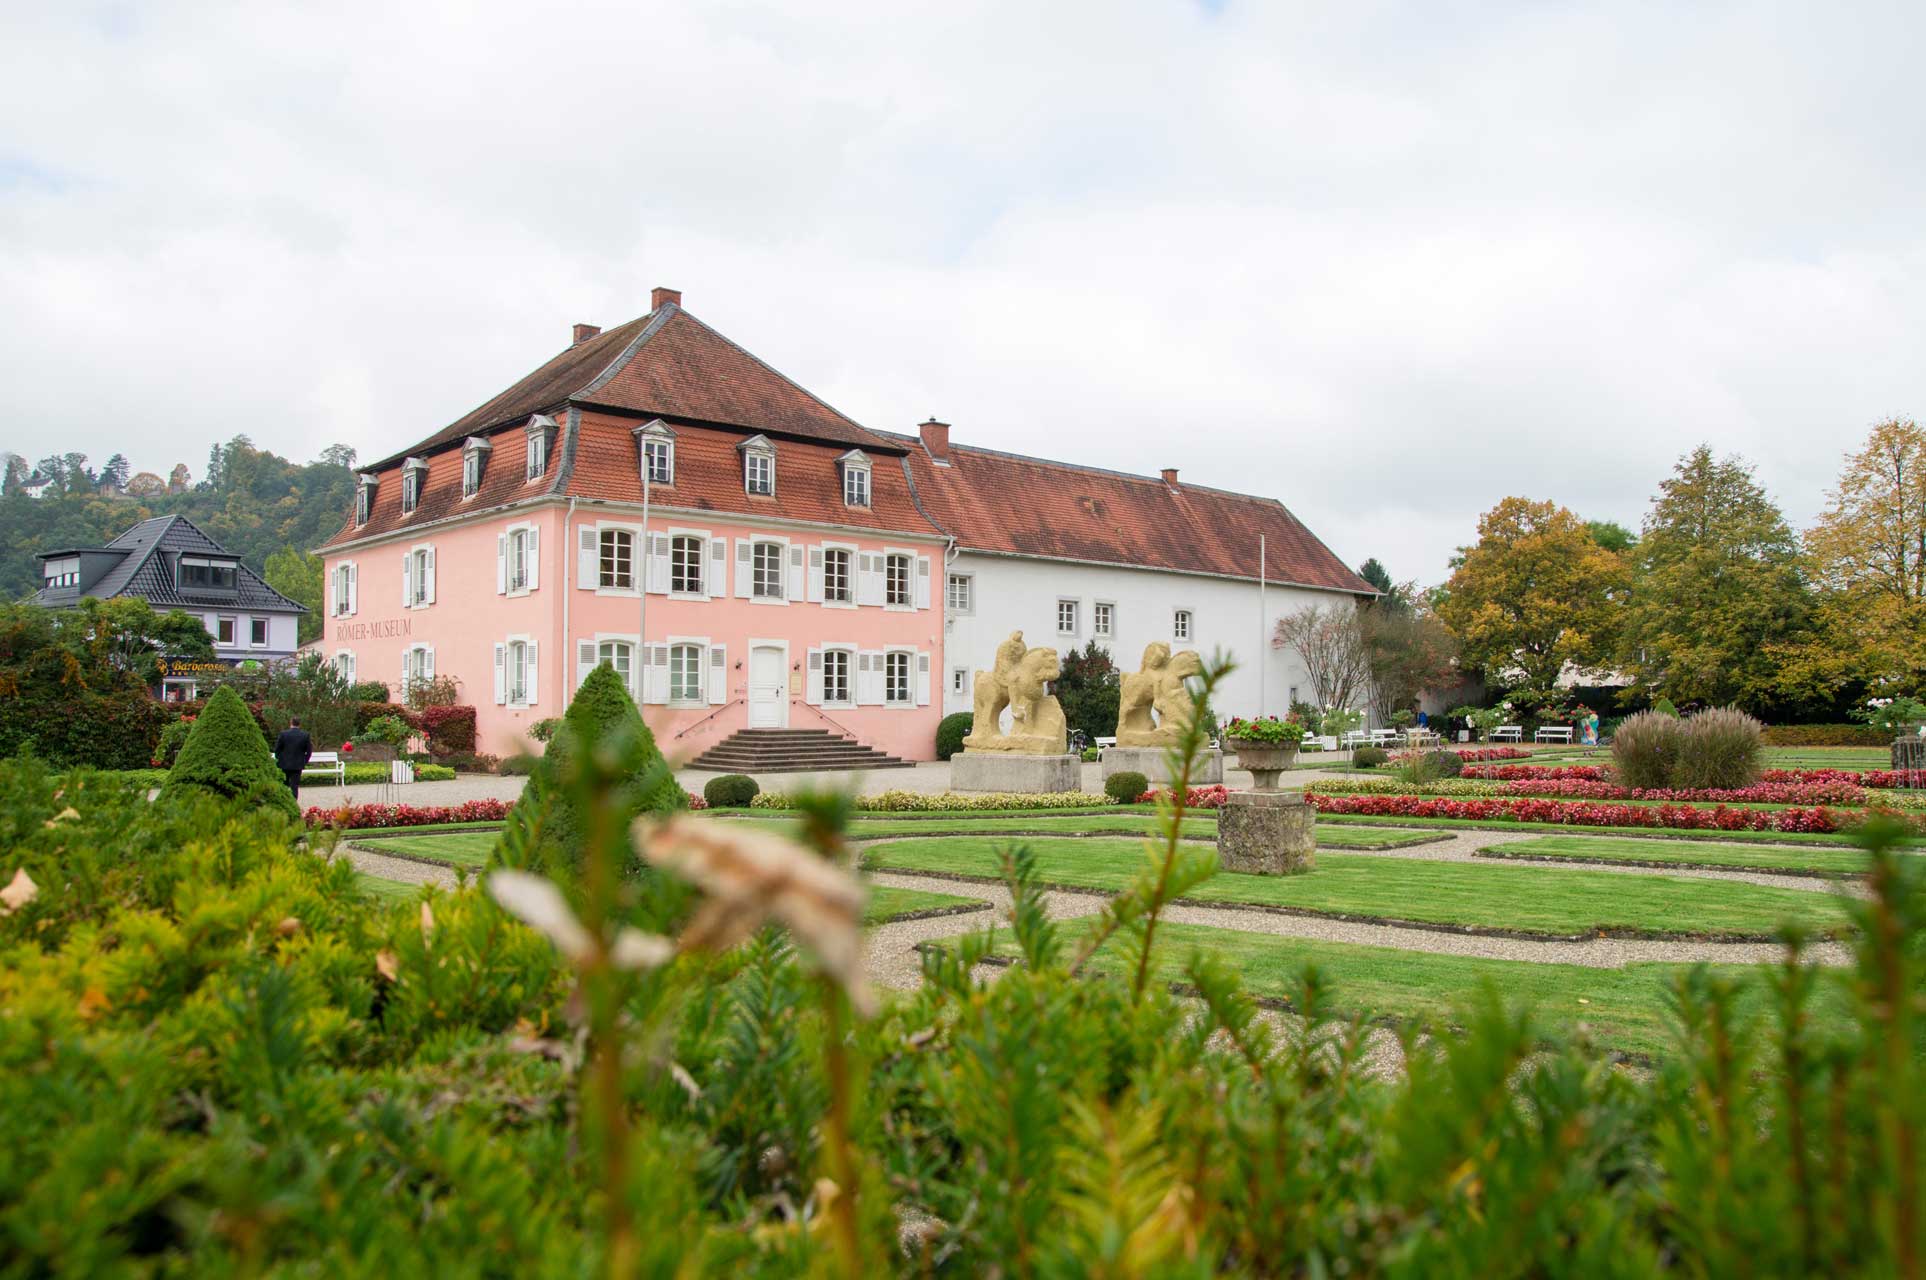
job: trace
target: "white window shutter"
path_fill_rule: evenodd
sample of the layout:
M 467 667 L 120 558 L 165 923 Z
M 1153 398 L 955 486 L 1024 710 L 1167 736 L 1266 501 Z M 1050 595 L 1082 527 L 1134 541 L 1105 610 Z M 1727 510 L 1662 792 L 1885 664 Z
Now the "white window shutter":
M 526 646 L 526 705 L 533 706 L 537 704 L 539 687 L 537 669 L 537 642 L 530 640 Z
M 669 645 L 650 645 L 643 648 L 648 661 L 644 671 L 644 702 L 654 704 L 666 704 L 669 699 Z
M 328 572 L 325 578 L 325 588 L 324 611 L 326 616 L 333 616 L 336 610 L 337 584 L 337 579 L 343 576 L 339 568 Z
M 433 645 L 423 646 L 424 660 L 424 674 L 426 679 L 433 679 L 435 675 L 435 657 Z
M 785 584 L 785 596 L 791 602 L 804 600 L 805 576 L 805 548 L 799 544 L 792 544 L 788 550 L 788 563 Z
M 820 706 L 824 701 L 824 665 L 823 650 L 819 648 L 811 648 L 807 651 L 806 704 Z
M 539 528 L 529 527 L 527 535 L 527 583 L 529 590 L 533 591 L 539 587 L 540 556 L 539 551 Z M 531 677 L 530 685 L 532 695 L 533 682 Z M 533 650 L 532 644 L 530 651 L 532 656 Z
M 820 546 L 808 547 L 808 563 L 806 599 L 811 602 L 823 602 L 825 591 L 825 571 L 824 548 Z
M 876 562 L 882 557 L 872 553 L 860 552 L 855 556 L 856 592 L 856 603 L 860 606 L 874 606 L 883 604 L 882 578 L 876 567 Z
M 931 655 L 926 651 L 919 650 L 916 655 L 916 661 L 914 690 L 916 706 L 924 706 L 929 704 L 932 696 L 931 689 L 932 670 Z
M 709 646 L 709 659 L 707 688 L 708 700 L 711 705 L 721 705 L 727 701 L 727 654 L 725 645 Z
M 578 644 L 578 655 L 576 685 L 578 689 L 597 665 L 597 644 L 592 640 L 580 640 Z
M 507 590 L 507 534 L 500 534 L 497 539 L 497 594 L 505 594 Z
M 431 604 L 435 603 L 436 593 L 436 552 L 434 546 L 430 546 L 426 549 L 425 562 L 425 587 L 426 603 Z
M 579 530 L 578 541 L 578 585 L 580 589 L 593 590 L 600 586 L 599 563 L 599 529 L 593 525 L 586 525 Z
M 410 681 L 410 660 L 413 648 L 402 650 L 400 680 L 396 687 L 396 696 L 398 700 L 405 702 L 408 694 Z
M 348 605 L 350 616 L 358 612 L 358 564 L 351 564 L 349 574 L 349 600 Z
M 499 705 L 506 703 L 506 644 L 496 642 L 493 646 L 494 670 L 494 702 Z
M 872 651 L 860 651 L 855 654 L 856 674 L 854 694 L 857 705 L 876 705 L 882 702 L 882 694 L 880 666 L 881 653 Z
M 727 576 L 727 546 L 725 538 L 710 539 L 709 546 L 707 573 L 704 580 L 705 595 L 711 598 L 728 595 Z
M 413 589 L 413 552 L 405 552 L 403 560 L 403 573 L 401 578 L 402 608 L 409 608 L 414 604 Z
M 671 552 L 672 540 L 669 534 L 652 533 L 648 536 L 649 548 L 646 573 L 646 589 L 651 593 L 666 594 L 671 588 Z
M 735 572 L 734 597 L 746 599 L 751 598 L 752 588 L 752 544 L 750 540 L 738 538 L 735 542 Z
M 914 586 L 913 603 L 916 609 L 927 609 L 931 607 L 931 580 L 932 563 L 930 556 L 918 555 L 916 559 L 916 569 Z

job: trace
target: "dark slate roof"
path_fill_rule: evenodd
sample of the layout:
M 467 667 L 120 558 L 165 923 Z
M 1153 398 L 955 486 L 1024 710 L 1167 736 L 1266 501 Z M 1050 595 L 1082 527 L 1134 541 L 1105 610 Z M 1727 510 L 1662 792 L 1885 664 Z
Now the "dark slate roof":
M 43 588 L 35 594 L 35 603 L 51 606 L 72 605 L 83 595 L 104 599 L 136 595 L 163 609 L 242 609 L 254 612 L 304 613 L 307 609 L 266 585 L 263 580 L 184 516 L 170 515 L 145 519 L 109 542 L 105 548 L 83 549 L 122 552 L 122 559 L 83 593 L 71 588 Z M 177 587 L 176 563 L 181 554 L 205 554 L 233 558 L 238 563 L 236 594 L 184 592 Z

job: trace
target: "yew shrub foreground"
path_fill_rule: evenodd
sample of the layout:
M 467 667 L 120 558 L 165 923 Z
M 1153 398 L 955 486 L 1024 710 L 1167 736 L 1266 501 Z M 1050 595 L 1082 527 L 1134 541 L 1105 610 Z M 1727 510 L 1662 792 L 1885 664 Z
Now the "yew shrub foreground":
M 717 885 L 798 857 L 832 860 L 818 875 L 762 875 L 772 893 L 845 877 L 845 800 L 800 797 L 812 850 L 709 823 L 705 890 L 679 881 L 673 850 L 622 883 L 636 837 L 607 821 L 601 755 L 591 750 L 573 778 L 590 848 L 580 879 L 495 872 L 488 887 L 543 924 L 560 949 L 475 888 L 377 907 L 346 863 L 300 847 L 297 822 L 202 794 L 160 799 L 104 775 L 0 766 L 0 1232 L 7 1270 L 24 1274 L 952 1275 L 1905 1274 L 1920 1259 L 1921 984 L 1926 885 L 1876 826 L 1854 966 L 1830 971 L 1804 964 L 1800 939 L 1745 984 L 1697 971 L 1679 985 L 1677 1047 L 1645 1073 L 1625 1074 L 1582 1039 L 1545 1044 L 1529 1014 L 1484 991 L 1433 1039 L 1404 1028 L 1407 1075 L 1390 1080 L 1365 1069 L 1372 1023 L 1310 969 L 1290 995 L 1304 1023 L 1265 1020 L 1241 979 L 1207 954 L 1175 954 L 1158 926 L 1166 905 L 1215 873 L 1210 849 L 1180 841 L 1177 807 L 1136 882 L 1090 921 L 1051 920 L 1025 851 L 1004 856 L 1019 965 L 992 983 L 976 974 L 993 941 L 980 933 L 924 955 L 924 986 L 869 1007 L 848 970 L 815 958 L 836 941 L 820 900 L 791 901 L 807 954 L 770 926 L 742 939 L 746 906 Z M 504 839 L 502 860 L 519 867 L 547 817 L 537 804 Z M 1822 997 L 1850 1008 L 1839 1032 L 1817 1032 L 1808 1012 Z M 1180 999 L 1158 980 L 1160 956 L 1198 996 Z

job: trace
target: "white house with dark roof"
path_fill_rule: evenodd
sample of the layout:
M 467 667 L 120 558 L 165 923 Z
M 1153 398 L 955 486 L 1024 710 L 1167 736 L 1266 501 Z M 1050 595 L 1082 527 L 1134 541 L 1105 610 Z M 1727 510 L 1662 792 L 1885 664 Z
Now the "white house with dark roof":
M 102 547 L 66 548 L 42 552 L 43 583 L 33 602 L 48 607 L 73 607 L 83 598 L 140 597 L 160 611 L 180 610 L 202 618 L 214 645 L 214 661 L 167 663 L 162 695 L 170 700 L 192 699 L 208 666 L 223 667 L 290 657 L 298 647 L 298 621 L 305 608 L 278 592 L 184 516 L 172 515 L 143 520 Z

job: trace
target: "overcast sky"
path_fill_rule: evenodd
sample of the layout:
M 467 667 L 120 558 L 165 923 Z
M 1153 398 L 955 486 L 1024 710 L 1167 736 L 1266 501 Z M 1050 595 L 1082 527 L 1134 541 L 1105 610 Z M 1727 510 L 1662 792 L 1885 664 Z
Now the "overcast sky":
M 1516 492 L 1636 526 L 1660 476 L 1697 441 L 1746 454 L 1798 525 L 1819 509 L 1842 454 L 1878 419 L 1926 412 L 1926 114 L 1918 87 L 1926 24 L 1920 4 L 1274 4 L 1183 0 L 909 4 L 94 4 L 8 4 L 0 23 L 0 446 L 32 457 L 75 448 L 163 473 L 237 433 L 304 461 L 334 440 L 382 456 L 440 428 L 565 345 L 571 321 L 614 324 L 646 311 L 652 284 L 681 288 L 688 309 L 868 426 L 904 430 L 935 413 L 965 442 L 1276 495 L 1353 565 L 1376 554 L 1397 577 L 1436 581 L 1483 509 Z

